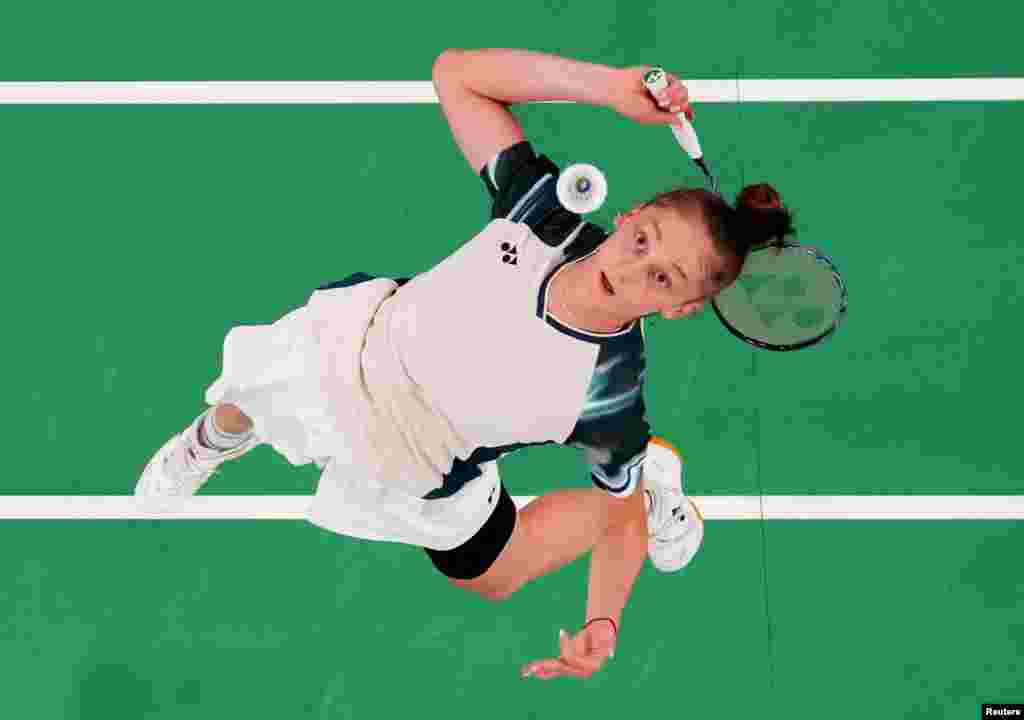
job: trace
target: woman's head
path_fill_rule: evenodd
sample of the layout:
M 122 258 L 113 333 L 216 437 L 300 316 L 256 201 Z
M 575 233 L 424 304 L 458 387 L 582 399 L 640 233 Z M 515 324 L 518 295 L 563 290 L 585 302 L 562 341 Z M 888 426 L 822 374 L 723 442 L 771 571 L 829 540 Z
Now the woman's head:
M 683 189 L 661 194 L 615 219 L 616 229 L 586 262 L 590 267 L 586 275 L 597 281 L 599 305 L 610 321 L 628 321 L 656 312 L 668 320 L 690 315 L 700 310 L 704 302 L 735 281 L 751 248 L 784 238 L 794 232 L 791 213 L 784 206 L 779 195 L 769 184 L 758 184 L 745 187 L 732 208 L 721 196 L 699 189 Z

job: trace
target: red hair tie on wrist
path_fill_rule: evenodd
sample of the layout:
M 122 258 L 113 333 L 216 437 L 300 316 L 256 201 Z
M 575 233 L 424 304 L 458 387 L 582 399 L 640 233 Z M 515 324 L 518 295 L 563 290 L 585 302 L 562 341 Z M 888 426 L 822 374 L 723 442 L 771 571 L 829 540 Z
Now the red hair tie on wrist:
M 586 629 L 590 625 L 595 622 L 605 620 L 603 621 L 608 621 L 612 626 L 616 639 L 618 634 L 617 626 L 615 622 L 612 618 L 608 617 L 599 617 L 590 620 L 584 625 L 582 629 Z

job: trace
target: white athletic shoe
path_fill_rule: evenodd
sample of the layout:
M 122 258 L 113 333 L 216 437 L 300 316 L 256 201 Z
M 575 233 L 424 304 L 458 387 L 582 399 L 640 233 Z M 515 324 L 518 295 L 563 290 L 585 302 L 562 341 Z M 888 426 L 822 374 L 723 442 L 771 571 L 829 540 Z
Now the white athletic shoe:
M 683 491 L 683 459 L 676 449 L 661 438 L 652 437 L 649 443 L 643 469 L 644 489 L 649 500 L 648 515 L 648 553 L 653 565 L 662 572 L 676 572 L 689 564 L 698 551 L 703 541 L 704 529 L 703 517 L 696 505 Z
M 234 450 L 221 453 L 210 459 L 208 450 L 203 447 L 203 453 L 198 453 L 197 425 L 206 414 L 200 416 L 181 433 L 174 435 L 159 449 L 146 466 L 135 488 L 135 496 L 140 507 L 148 512 L 173 513 L 183 509 L 188 497 L 194 495 L 216 471 L 217 467 L 225 461 L 241 456 L 256 444 L 255 435 Z

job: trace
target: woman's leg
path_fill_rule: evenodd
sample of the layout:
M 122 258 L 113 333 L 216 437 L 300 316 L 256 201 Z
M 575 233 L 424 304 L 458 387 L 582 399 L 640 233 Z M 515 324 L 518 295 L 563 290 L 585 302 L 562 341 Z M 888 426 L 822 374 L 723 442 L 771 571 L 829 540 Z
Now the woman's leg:
M 218 427 L 227 433 L 236 434 L 243 434 L 251 430 L 253 423 L 251 419 L 247 416 L 236 406 L 229 404 L 222 404 L 215 407 L 214 412 L 214 419 Z
M 617 498 L 599 489 L 569 489 L 546 494 L 528 504 L 518 515 L 513 534 L 498 558 L 484 574 L 471 580 L 451 580 L 455 585 L 477 592 L 490 599 L 505 599 L 527 582 L 556 570 L 590 550 L 604 533 L 613 519 L 623 513 L 636 512 L 635 504 L 644 502 L 642 488 L 625 498 Z
M 225 461 L 241 457 L 230 452 L 248 441 L 254 422 L 236 406 L 231 404 L 221 404 L 204 412 L 196 424 L 196 438 L 189 438 L 196 443 L 195 450 L 203 459 L 218 460 L 222 454 Z
M 156 512 L 171 512 L 183 509 L 186 498 L 196 493 L 222 463 L 245 455 L 257 442 L 252 432 L 253 422 L 236 405 L 222 404 L 206 411 L 191 422 L 184 432 L 174 435 L 159 449 L 146 466 L 135 488 L 135 495 L 144 507 Z

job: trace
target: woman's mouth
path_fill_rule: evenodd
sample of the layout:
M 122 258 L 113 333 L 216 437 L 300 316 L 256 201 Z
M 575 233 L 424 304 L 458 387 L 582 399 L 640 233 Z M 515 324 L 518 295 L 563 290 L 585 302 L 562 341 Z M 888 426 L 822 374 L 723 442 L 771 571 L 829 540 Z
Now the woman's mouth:
M 610 282 L 603 271 L 600 274 L 601 283 L 604 290 L 610 295 L 615 295 L 614 290 Z

